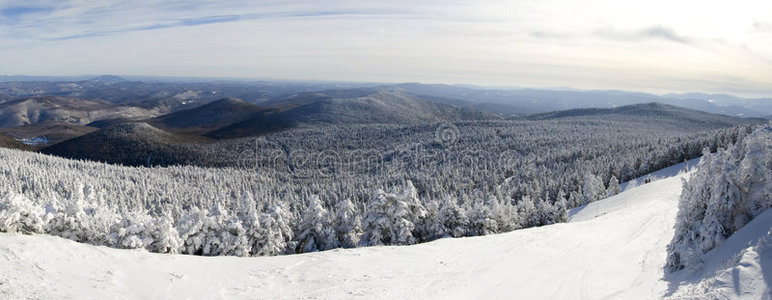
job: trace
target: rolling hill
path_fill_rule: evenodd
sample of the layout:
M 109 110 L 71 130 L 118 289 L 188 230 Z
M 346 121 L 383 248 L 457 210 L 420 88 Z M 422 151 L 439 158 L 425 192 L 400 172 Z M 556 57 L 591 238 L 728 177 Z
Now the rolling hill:
M 28 146 L 7 135 L 0 133 L 0 147 L 5 148 L 17 149 L 24 150 L 29 150 L 32 148 Z
M 590 91 L 568 90 L 530 89 L 496 89 L 466 86 L 435 84 L 406 83 L 395 86 L 407 92 L 422 97 L 432 97 L 440 102 L 451 101 L 462 105 L 502 114 L 529 114 L 588 107 L 610 107 L 645 102 L 657 101 L 659 97 L 655 95 L 643 93 L 619 91 Z
M 127 82 L 128 80 L 119 76 L 113 75 L 101 75 L 87 80 L 88 82 L 106 84 L 113 84 L 118 83 Z
M 210 141 L 204 137 L 171 133 L 152 126 L 144 122 L 136 122 L 116 125 L 44 148 L 40 152 L 69 158 L 86 159 L 116 164 L 143 165 L 162 165 L 182 163 L 201 155 L 198 151 L 194 153 L 189 149 L 199 143 L 205 143 Z
M 399 91 L 391 90 L 378 90 L 357 98 L 335 98 L 322 93 L 304 94 L 278 101 L 273 101 L 265 104 L 268 109 L 261 112 L 242 122 L 235 123 L 212 132 L 206 135 L 215 138 L 231 138 L 257 135 L 297 127 L 328 125 L 363 124 L 400 124 L 409 125 L 470 120 L 486 120 L 501 119 L 498 116 L 470 108 L 459 107 L 427 101 Z
M 641 103 L 658 102 L 694 109 L 716 114 L 741 117 L 762 117 L 772 113 L 772 106 L 768 98 L 749 99 L 723 95 L 696 93 L 657 95 L 645 93 L 611 90 L 540 89 L 524 88 L 486 88 L 473 86 L 433 84 L 406 83 L 391 86 L 420 97 L 443 103 L 451 103 L 506 115 L 520 115 L 581 108 L 610 108 Z
M 32 139 L 42 137 L 47 141 L 47 145 L 53 144 L 74 138 L 97 131 L 99 129 L 90 126 L 76 125 L 65 122 L 57 121 L 46 121 L 39 123 L 31 124 L 9 128 L 0 128 L 0 131 L 7 134 L 20 139 Z
M 637 104 L 613 108 L 594 108 L 576 109 L 537 114 L 518 117 L 518 119 L 537 120 L 554 120 L 565 119 L 567 120 L 580 118 L 585 119 L 598 118 L 608 120 L 612 119 L 620 120 L 647 119 L 651 121 L 655 121 L 672 123 L 678 126 L 698 126 L 710 128 L 736 125 L 751 122 L 763 122 L 762 120 L 732 117 L 728 116 L 708 113 L 701 111 L 659 103 L 653 102 L 651 103 Z
M 130 106 L 115 105 L 101 101 L 52 96 L 35 97 L 18 99 L 5 102 L 0 104 L 0 127 L 13 127 L 50 121 L 59 122 L 65 122 L 76 125 L 85 125 L 94 121 L 119 117 L 130 118 L 146 118 L 158 115 L 157 111 Z
M 147 121 L 152 125 L 162 129 L 174 132 L 196 134 L 204 134 L 228 125 L 244 121 L 257 114 L 266 111 L 266 109 L 239 99 L 231 98 L 224 98 L 192 109 L 184 110 L 161 116 Z
M 655 131 L 680 132 L 696 132 L 764 121 L 710 114 L 657 103 L 641 104 L 609 109 L 580 109 L 533 115 L 504 120 L 497 116 L 467 108 L 461 108 L 438 104 L 414 98 L 400 93 L 378 92 L 366 97 L 343 99 L 307 95 L 271 104 L 265 109 L 233 99 L 222 100 L 199 108 L 180 112 L 143 122 L 123 119 L 98 121 L 90 125 L 101 130 L 45 148 L 42 152 L 70 158 L 85 159 L 130 165 L 146 165 L 148 156 L 152 154 L 151 165 L 190 164 L 202 166 L 231 166 L 240 159 L 231 152 L 255 144 L 238 138 L 265 135 L 270 139 L 291 138 L 292 133 L 310 134 L 306 131 L 335 131 L 344 136 L 354 136 L 372 130 L 374 134 L 387 134 L 382 138 L 373 140 L 358 138 L 347 143 L 387 146 L 391 134 L 376 128 L 398 128 L 408 135 L 430 135 L 435 139 L 437 124 L 446 122 L 453 123 L 463 130 L 466 124 L 481 128 L 503 126 L 520 126 L 528 124 L 551 126 L 585 126 L 589 124 L 608 124 L 617 130 L 629 130 L 630 125 Z M 203 136 L 195 134 L 250 115 L 248 119 L 212 131 Z M 325 139 L 313 142 L 326 149 L 333 147 Z M 228 119 L 213 113 L 219 108 Z M 279 131 L 287 131 L 288 136 L 277 136 Z M 160 119 L 168 124 L 151 124 Z M 170 125 L 181 126 L 169 130 Z

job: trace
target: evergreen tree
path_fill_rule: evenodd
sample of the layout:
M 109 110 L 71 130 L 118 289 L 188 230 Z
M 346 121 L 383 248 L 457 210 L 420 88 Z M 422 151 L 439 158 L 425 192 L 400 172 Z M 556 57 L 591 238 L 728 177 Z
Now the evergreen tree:
M 298 242 L 296 252 L 299 253 L 333 249 L 339 246 L 332 223 L 330 213 L 322 205 L 322 203 L 318 196 L 314 195 L 308 199 L 308 204 L 298 228 L 298 235 L 295 237 Z
M 616 176 L 612 175 L 609 181 L 607 190 L 606 191 L 607 197 L 610 197 L 618 194 L 622 192 L 622 189 Z
M 360 214 L 353 203 L 347 198 L 345 198 L 338 202 L 335 207 L 335 215 L 333 221 L 338 243 L 341 247 L 348 248 L 356 247 L 362 234 L 362 226 Z

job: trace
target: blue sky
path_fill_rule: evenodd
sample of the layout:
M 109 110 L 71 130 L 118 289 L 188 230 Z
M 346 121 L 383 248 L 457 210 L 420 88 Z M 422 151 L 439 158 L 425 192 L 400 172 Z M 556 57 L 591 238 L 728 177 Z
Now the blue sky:
M 592 0 L 572 1 L 318 1 L 136 1 L 80 0 L 34 1 L 0 0 L 0 74 L 57 75 L 102 74 L 192 76 L 396 82 L 454 83 L 503 86 L 638 90 L 658 93 L 692 91 L 719 92 L 753 96 L 772 96 L 772 5 L 770 1 L 633 1 Z

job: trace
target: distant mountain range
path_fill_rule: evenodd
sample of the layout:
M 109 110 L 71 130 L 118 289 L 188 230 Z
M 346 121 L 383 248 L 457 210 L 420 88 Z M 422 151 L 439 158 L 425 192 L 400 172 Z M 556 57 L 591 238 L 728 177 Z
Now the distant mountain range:
M 459 107 L 427 101 L 399 91 L 375 90 L 369 94 L 359 91 L 354 98 L 335 98 L 321 94 L 303 94 L 281 100 L 264 103 L 267 107 L 248 119 L 222 128 L 207 135 L 217 138 L 229 138 L 251 136 L 256 134 L 276 131 L 295 127 L 329 125 L 364 124 L 401 124 L 405 125 L 468 120 L 502 119 L 497 115 L 463 107 Z
M 399 91 L 377 91 L 361 97 L 342 99 L 326 97 L 312 97 L 300 95 L 266 103 L 264 107 L 231 98 L 222 99 L 198 107 L 144 120 L 112 119 L 94 122 L 90 126 L 102 128 L 96 131 L 46 147 L 42 151 L 46 153 L 65 157 L 105 161 L 112 163 L 141 162 L 147 153 L 155 153 L 154 162 L 177 162 L 196 158 L 196 153 L 205 152 L 197 146 L 213 141 L 210 139 L 236 138 L 254 136 L 301 127 L 318 126 L 338 126 L 372 124 L 389 124 L 412 125 L 469 120 L 501 120 L 501 116 L 471 109 L 435 103 L 416 98 Z
M 515 117 L 508 121 L 496 115 L 464 108 L 459 108 L 418 99 L 400 92 L 385 92 L 381 91 L 364 97 L 340 99 L 300 96 L 302 100 L 295 98 L 271 103 L 268 108 L 251 104 L 235 99 L 224 99 L 199 107 L 144 121 L 130 121 L 110 125 L 100 130 L 44 148 L 42 152 L 65 157 L 134 165 L 143 165 L 148 161 L 155 165 L 180 164 L 199 164 L 207 166 L 226 166 L 234 161 L 231 156 L 221 151 L 237 150 L 243 146 L 244 140 L 235 139 L 233 143 L 217 140 L 263 135 L 278 131 L 307 127 L 320 128 L 327 126 L 356 130 L 362 126 L 398 125 L 402 128 L 425 128 L 424 124 L 436 126 L 437 122 L 461 122 L 475 120 L 481 124 L 505 122 L 510 122 L 515 125 L 524 122 L 576 122 L 580 125 L 596 121 L 615 121 L 626 126 L 649 126 L 654 130 L 671 129 L 675 131 L 705 130 L 743 124 L 765 122 L 759 119 L 740 118 L 713 114 L 659 103 L 636 104 L 614 108 L 594 109 L 577 109 Z M 227 123 L 220 113 L 230 117 L 233 123 L 209 132 L 205 131 Z M 234 114 L 239 109 L 245 113 Z M 287 105 L 281 108 L 280 103 Z
M 475 108 L 501 114 L 517 115 L 539 113 L 579 108 L 610 108 L 639 103 L 659 102 L 707 112 L 717 114 L 742 117 L 766 117 L 772 114 L 772 98 L 747 99 L 725 95 L 717 95 L 697 93 L 681 94 L 669 94 L 662 96 L 644 93 L 608 90 L 604 91 L 550 90 L 546 89 L 519 89 L 507 90 L 476 88 L 464 86 L 430 85 L 411 83 L 395 85 L 396 87 L 414 95 L 434 101 Z
M 301 127 L 355 124 L 400 124 L 404 125 L 471 120 L 494 120 L 508 118 L 561 118 L 576 114 L 585 117 L 602 112 L 620 116 L 622 107 L 631 111 L 627 115 L 648 113 L 644 108 L 629 105 L 656 102 L 694 110 L 679 116 L 695 122 L 728 123 L 736 122 L 696 111 L 729 116 L 772 118 L 772 99 L 748 99 L 730 96 L 695 93 L 662 95 L 619 91 L 588 91 L 532 89 L 489 89 L 470 86 L 432 85 L 413 83 L 383 85 L 346 83 L 260 82 L 232 81 L 183 82 L 142 82 L 111 75 L 82 78 L 0 77 L 0 132 L 17 139 L 38 139 L 43 147 L 122 124 L 142 123 L 164 132 L 218 139 L 248 137 Z M 664 113 L 680 109 L 662 105 L 653 110 Z M 592 109 L 613 109 L 605 111 Z
M 98 100 L 92 100 L 54 96 L 35 96 L 35 97 L 16 99 L 0 103 L 0 127 L 13 127 L 48 122 L 65 122 L 77 125 L 85 125 L 97 120 L 121 117 L 128 118 L 145 118 L 160 114 L 159 110 L 146 109 L 134 106 L 118 105 Z
M 212 80 L 162 81 L 158 78 L 152 78 L 148 81 L 139 81 L 112 75 L 101 76 L 57 77 L 0 76 L 0 103 L 11 97 L 24 98 L 46 95 L 95 100 L 116 104 L 127 104 L 148 109 L 162 109 L 166 113 L 197 106 L 224 98 L 236 98 L 255 104 L 278 101 L 303 95 L 319 94 L 332 98 L 354 98 L 361 97 L 379 90 L 400 90 L 413 96 L 439 103 L 471 108 L 504 115 L 520 115 L 578 108 L 607 108 L 639 103 L 658 102 L 725 115 L 749 117 L 766 117 L 772 115 L 772 98 L 751 99 L 719 94 L 692 93 L 659 95 L 645 93 L 607 90 L 501 89 L 484 88 L 472 86 L 412 83 L 379 85 L 370 83 L 340 83 Z
M 721 127 L 739 125 L 737 124 L 747 123 L 748 119 L 740 118 L 708 113 L 701 111 L 689 109 L 661 103 L 645 103 L 605 109 L 597 108 L 574 109 L 547 113 L 535 114 L 519 117 L 519 119 L 536 120 L 550 120 L 579 118 L 583 119 L 596 118 L 607 120 L 612 119 L 623 120 L 640 119 L 670 121 L 675 120 L 682 125 L 691 124 L 689 125 L 716 126 Z
M 67 78 L 55 81 L 56 77 L 0 77 L 0 102 L 3 98 L 12 97 L 26 98 L 45 95 L 96 100 L 117 104 L 129 104 L 142 107 L 153 106 L 157 103 L 165 103 L 170 109 L 189 108 L 227 97 L 243 99 L 248 102 L 257 103 L 273 98 L 296 93 L 324 90 L 335 88 L 355 88 L 361 86 L 352 84 L 334 84 L 291 82 L 237 81 L 214 80 L 200 81 L 138 81 L 110 75 L 105 75 L 89 78 Z

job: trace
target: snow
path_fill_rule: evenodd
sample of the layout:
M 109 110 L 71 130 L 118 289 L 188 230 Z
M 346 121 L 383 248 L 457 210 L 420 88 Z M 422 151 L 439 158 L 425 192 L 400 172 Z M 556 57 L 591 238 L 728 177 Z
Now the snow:
M 658 180 L 664 178 L 674 177 L 687 170 L 691 170 L 696 167 L 701 160 L 701 156 L 687 161 L 683 163 L 674 165 L 651 173 L 620 184 L 623 191 L 637 186 L 644 183 L 646 180 L 653 181 Z
M 35 146 L 44 145 L 49 143 L 49 141 L 47 137 L 43 136 L 39 136 L 37 137 L 27 138 L 21 139 L 18 141 L 26 145 Z
M 713 251 L 707 253 L 704 259 L 705 263 L 699 272 L 680 271 L 669 276 L 670 281 L 679 285 L 677 291 L 670 291 L 672 298 L 680 298 L 691 299 L 697 296 L 702 298 L 721 299 L 772 299 L 772 254 L 772 210 L 768 210 L 755 218 L 740 230 L 731 236 Z
M 0 298 L 155 299 L 205 298 L 250 299 L 426 299 L 512 298 L 523 299 L 648 299 L 666 296 L 689 298 L 733 298 L 738 295 L 756 299 L 769 292 L 768 283 L 771 271 L 772 246 L 757 245 L 772 226 L 772 212 L 765 213 L 709 254 L 703 272 L 689 273 L 682 271 L 665 276 L 666 246 L 672 237 L 682 179 L 690 175 L 672 170 L 684 170 L 681 164 L 660 177 L 669 177 L 628 189 L 618 195 L 572 210 L 570 222 L 487 236 L 447 239 L 411 246 L 385 246 L 335 250 L 297 255 L 270 257 L 207 257 L 155 254 L 139 250 L 121 250 L 82 244 L 47 235 L 0 234 Z

